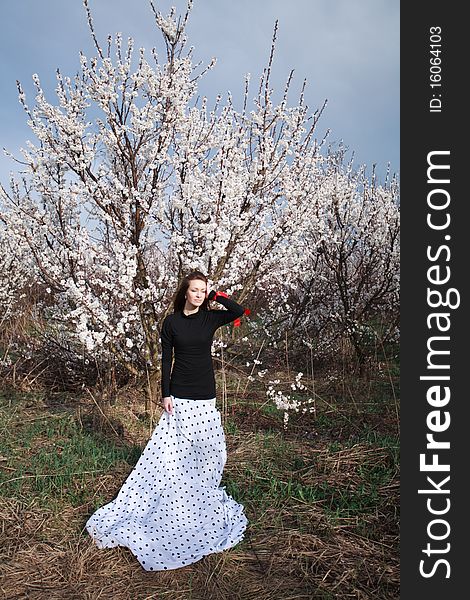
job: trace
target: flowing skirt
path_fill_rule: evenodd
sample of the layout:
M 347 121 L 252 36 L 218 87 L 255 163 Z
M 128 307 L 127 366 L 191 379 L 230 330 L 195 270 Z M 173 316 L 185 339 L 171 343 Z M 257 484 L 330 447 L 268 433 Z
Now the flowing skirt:
M 238 503 L 219 486 L 227 457 L 225 437 L 220 414 L 215 405 L 215 400 L 196 400 L 173 397 L 173 414 L 164 411 L 140 458 L 113 501 L 99 508 L 88 520 L 85 527 L 99 549 L 120 546 L 128 547 L 146 571 L 155 571 L 179 568 L 198 561 L 206 555 L 223 551 L 234 546 L 242 540 L 248 521 L 244 513 L 244 506 Z

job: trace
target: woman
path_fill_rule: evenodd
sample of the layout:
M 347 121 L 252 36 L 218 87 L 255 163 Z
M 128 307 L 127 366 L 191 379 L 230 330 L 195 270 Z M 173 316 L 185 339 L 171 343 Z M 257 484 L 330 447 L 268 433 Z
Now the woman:
M 161 332 L 162 354 L 162 404 L 165 410 L 139 460 L 114 500 L 96 511 L 86 523 L 86 528 L 99 548 L 128 546 L 146 571 L 174 569 L 194 563 L 206 555 L 231 548 L 243 539 L 248 520 L 243 512 L 244 508 L 225 492 L 225 486 L 219 487 L 227 456 L 225 437 L 220 414 L 215 405 L 216 398 L 215 381 L 211 353 L 212 339 L 217 328 L 240 318 L 245 310 L 223 292 L 207 291 L 207 277 L 195 270 L 183 279 L 174 299 L 174 312 L 164 319 Z M 214 299 L 228 310 L 211 310 L 208 303 Z

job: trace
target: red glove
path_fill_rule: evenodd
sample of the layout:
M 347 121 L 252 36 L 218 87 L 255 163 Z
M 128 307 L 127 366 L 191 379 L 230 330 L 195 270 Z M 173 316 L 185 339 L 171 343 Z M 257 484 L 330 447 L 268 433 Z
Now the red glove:
M 236 327 L 240 326 L 241 322 L 240 317 L 236 319 L 235 319 L 233 323 L 233 326 Z M 245 315 L 249 315 L 251 311 L 249 311 L 251 310 L 247 308 L 243 310 Z

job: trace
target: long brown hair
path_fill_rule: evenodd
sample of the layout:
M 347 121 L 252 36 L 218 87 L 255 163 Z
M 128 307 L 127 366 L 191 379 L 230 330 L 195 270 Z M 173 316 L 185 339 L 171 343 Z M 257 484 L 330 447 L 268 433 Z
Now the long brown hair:
M 174 298 L 173 304 L 173 308 L 174 312 L 183 311 L 186 302 L 185 295 L 190 284 L 190 281 L 195 280 L 203 280 L 206 284 L 206 290 L 207 288 L 208 280 L 206 276 L 201 272 L 196 270 L 191 272 L 183 278 L 179 286 Z M 203 302 L 200 306 L 200 310 L 210 310 L 209 306 L 209 302 L 206 297 Z

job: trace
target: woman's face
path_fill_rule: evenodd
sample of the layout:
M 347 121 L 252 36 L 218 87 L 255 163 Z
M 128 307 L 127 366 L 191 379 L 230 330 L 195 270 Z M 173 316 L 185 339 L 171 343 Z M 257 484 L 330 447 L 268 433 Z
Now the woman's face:
M 186 293 L 186 298 L 188 302 L 195 306 L 200 306 L 206 298 L 207 293 L 206 282 L 202 280 L 195 279 L 189 282 L 189 286 Z

